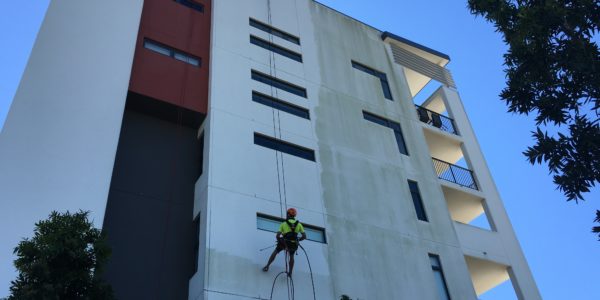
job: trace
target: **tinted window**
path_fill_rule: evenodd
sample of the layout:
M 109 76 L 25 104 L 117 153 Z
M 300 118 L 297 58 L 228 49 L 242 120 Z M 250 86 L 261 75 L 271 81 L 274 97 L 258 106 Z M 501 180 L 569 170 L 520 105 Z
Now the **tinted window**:
M 416 182 L 409 180 L 408 183 L 413 202 L 417 216 L 418 219 L 424 221 L 428 221 L 420 194 L 417 182 Z
M 395 122 L 373 114 L 365 111 L 363 111 L 363 115 L 364 119 L 369 121 L 389 128 L 393 130 L 394 134 L 400 153 L 405 155 L 409 155 L 403 136 L 401 128 L 399 123 Z
M 277 45 L 268 41 L 259 38 L 254 36 L 250 36 L 250 42 L 255 45 L 286 57 L 299 62 L 302 62 L 302 58 L 301 54 L 295 52 Z
M 307 97 L 306 89 L 279 79 L 266 74 L 265 74 L 252 70 L 251 73 L 251 77 L 252 79 L 274 87 L 305 98 Z
M 310 119 L 309 110 L 286 102 L 270 96 L 260 93 L 253 91 L 252 96 L 252 100 L 255 102 L 289 113 L 305 119 Z
M 315 155 L 313 150 L 300 146 L 283 141 L 279 139 L 274 138 L 263 135 L 262 134 L 254 133 L 254 144 L 285 153 L 305 159 L 312 161 L 315 161 Z
M 359 70 L 376 77 L 379 78 L 382 88 L 384 96 L 386 99 L 393 100 L 393 99 L 387 78 L 386 74 L 373 69 L 362 64 L 358 63 L 354 61 L 351 61 L 352 65 L 354 68 Z
M 279 37 L 296 44 L 300 46 L 300 39 L 297 37 L 274 27 L 264 23 L 251 18 L 249 20 L 250 27 L 251 26 L 263 31 Z
M 194 66 L 199 67 L 201 66 L 201 59 L 194 56 L 175 49 L 171 47 L 165 45 L 148 39 L 144 39 L 144 48 L 145 48 L 154 52 L 165 55 Z
M 179 3 L 195 10 L 200 12 L 204 12 L 204 6 L 200 3 L 197 2 L 193 0 L 175 0 L 175 2 Z
M 450 296 L 445 279 L 440 260 L 438 255 L 429 254 L 429 256 L 438 292 L 440 299 L 445 300 L 451 300 Z
M 285 221 L 285 219 L 258 213 L 257 216 L 257 229 L 273 232 L 278 232 L 280 224 Z M 305 230 L 307 236 L 307 240 L 309 240 L 322 243 L 326 243 L 325 229 L 312 225 L 306 224 L 301 222 Z

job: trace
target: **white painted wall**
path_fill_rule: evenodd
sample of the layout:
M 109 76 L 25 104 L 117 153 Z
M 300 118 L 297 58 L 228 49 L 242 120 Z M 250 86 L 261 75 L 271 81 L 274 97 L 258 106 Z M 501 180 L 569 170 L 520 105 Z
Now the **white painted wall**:
M 300 221 L 327 228 L 328 243 L 303 242 L 311 259 L 318 299 L 337 299 L 342 294 L 361 299 L 438 299 L 437 290 L 427 253 L 440 255 L 452 299 L 476 299 L 461 245 L 449 214 L 440 184 L 434 172 L 422 127 L 417 118 L 402 67 L 393 63 L 390 49 L 381 41 L 380 32 L 309 0 L 283 0 L 271 1 L 263 0 L 219 0 L 213 4 L 213 17 L 208 127 L 210 132 L 206 198 L 198 197 L 197 210 L 206 209 L 205 238 L 201 246 L 204 273 L 191 279 L 190 299 L 269 299 L 273 277 L 284 268 L 282 254 L 267 274 L 260 271 L 272 249 L 258 251 L 274 243 L 274 234 L 256 229 L 256 212 L 279 215 L 284 204 L 298 208 Z M 248 43 L 250 33 L 268 40 L 268 35 L 247 25 L 249 16 L 301 37 L 301 47 L 275 37 L 274 42 L 302 54 L 305 61 L 301 64 Z M 316 150 L 317 162 L 312 162 L 253 145 L 253 132 L 259 132 Z M 311 120 L 302 119 L 253 102 L 250 95 L 253 89 L 307 108 L 311 111 Z M 410 156 L 400 155 L 391 130 L 366 121 L 361 117 L 364 109 L 401 123 Z M 307 88 L 307 99 L 274 89 L 250 79 L 251 68 Z M 297 299 L 313 299 L 307 263 L 300 252 L 294 276 Z M 385 100 L 378 80 L 351 67 L 352 59 L 387 73 L 395 101 Z M 430 222 L 417 221 L 406 179 L 417 180 Z M 276 284 L 275 299 L 284 299 L 286 287 L 283 280 Z
M 468 228 L 468 225 L 457 224 L 461 246 L 465 249 L 465 253 L 478 258 L 502 263 L 510 267 L 510 275 L 512 284 L 519 299 L 542 299 L 540 294 L 511 224 L 478 142 L 467 116 L 458 92 L 453 88 L 442 87 L 439 91 L 449 114 L 453 117 L 464 141 L 463 147 L 466 160 L 474 171 L 481 191 L 486 203 L 488 216 L 493 222 L 497 232 L 481 232 L 480 230 Z
M 12 250 L 22 238 L 31 236 L 34 223 L 47 217 L 52 210 L 65 211 L 89 210 L 96 226 L 101 228 L 103 220 L 130 74 L 143 0 L 108 0 L 104 1 L 51 1 L 0 137 L 0 270 L 14 270 Z M 0 296 L 8 295 L 8 286 L 16 273 L 1 272 L 0 277 Z

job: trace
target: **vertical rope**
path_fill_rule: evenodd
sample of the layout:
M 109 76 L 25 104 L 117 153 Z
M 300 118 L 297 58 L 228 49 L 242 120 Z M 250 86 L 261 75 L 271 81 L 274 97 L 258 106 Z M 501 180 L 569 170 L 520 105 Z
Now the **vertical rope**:
M 278 152 L 280 151 L 275 151 L 277 168 L 278 186 L 281 216 L 283 219 L 284 211 L 288 209 L 287 200 L 287 195 L 285 177 L 285 171 L 283 155 Z M 291 256 L 286 247 L 283 251 L 285 251 L 285 262 L 284 260 L 285 267 L 287 291 L 288 299 L 294 300 L 294 290 L 293 281 L 291 281 L 289 266 L 289 261 L 291 260 Z M 279 140 L 282 136 L 280 111 L 275 112 L 275 108 L 272 109 L 274 135 L 277 139 L 277 133 L 279 133 Z M 275 57 L 275 53 L 271 51 L 269 54 L 269 76 L 277 78 L 277 71 Z M 268 24 L 272 27 L 272 19 L 271 0 L 267 0 L 268 18 Z M 278 98 L 278 90 L 272 86 L 270 86 L 271 97 Z M 279 159 L 280 154 L 281 155 L 281 173 L 282 177 L 280 180 Z M 269 42 L 273 43 L 273 35 L 269 33 Z M 281 182 L 283 180 L 283 202 L 282 204 Z M 271 300 L 272 297 L 275 281 L 274 281 L 271 293 Z M 275 120 L 275 113 L 277 113 L 277 123 Z M 280 274 L 278 274 L 275 279 L 276 280 Z
M 280 216 L 282 219 L 284 215 L 284 206 L 282 200 L 281 180 L 280 175 L 279 153 L 275 150 L 276 162 L 277 176 L 278 190 L 280 206 Z M 273 77 L 276 75 L 273 69 L 274 63 L 274 53 L 270 52 L 269 55 L 269 75 Z M 278 131 L 276 127 L 277 122 L 276 121 L 275 113 L 276 113 L 274 108 L 272 108 L 273 133 L 274 137 L 277 138 Z M 268 25 L 272 25 L 271 4 L 271 0 L 267 0 Z M 273 96 L 277 92 L 272 85 L 270 88 L 270 95 Z M 269 41 L 272 42 L 273 40 L 272 36 L 273 35 L 269 34 Z M 279 118 L 279 115 L 276 116 Z M 286 205 L 285 209 L 287 209 Z
M 287 190 L 285 178 L 285 173 L 284 160 L 283 155 L 279 154 L 281 157 L 281 170 L 283 186 L 283 198 L 284 204 L 283 206 L 286 211 L 288 209 L 287 200 Z M 273 77 L 277 77 L 277 73 L 276 60 L 275 53 L 271 51 L 269 55 L 270 63 L 270 75 Z M 282 136 L 281 127 L 281 122 L 280 111 L 276 109 L 277 117 L 278 132 L 276 132 L 275 136 L 279 135 L 280 140 Z M 267 0 L 268 2 L 268 24 L 273 27 L 272 21 L 272 17 L 271 0 Z M 277 89 L 271 86 L 271 96 L 275 98 L 279 98 Z M 273 35 L 269 33 L 269 42 L 273 43 Z M 282 210 L 282 219 L 284 214 L 283 209 Z M 275 109 L 272 109 L 274 115 L 275 113 Z M 275 123 L 274 126 L 275 129 Z

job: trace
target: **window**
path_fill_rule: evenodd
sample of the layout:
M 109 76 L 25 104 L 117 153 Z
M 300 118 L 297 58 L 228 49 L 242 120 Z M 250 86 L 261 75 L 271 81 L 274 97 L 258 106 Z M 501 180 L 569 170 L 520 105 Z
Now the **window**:
M 197 171 L 198 177 L 196 178 L 196 182 L 202 175 L 203 171 L 204 158 L 203 160 L 204 148 L 204 132 L 202 132 L 198 140 L 199 140 L 199 149 L 198 153 L 199 157 L 198 169 Z
M 274 87 L 302 97 L 307 98 L 307 94 L 306 89 L 292 84 L 281 80 L 277 78 L 252 70 L 251 73 L 251 77 L 252 79 Z
M 286 102 L 264 94 L 253 91 L 252 96 L 252 100 L 255 102 L 286 112 L 305 119 L 310 119 L 309 110 Z
M 193 252 L 194 258 L 194 263 L 192 267 L 192 271 L 190 277 L 194 275 L 198 270 L 199 256 L 199 247 L 200 225 L 200 214 L 198 214 L 194 219 L 192 224 L 193 228 L 192 231 L 194 235 L 192 239 L 194 242 Z
M 249 20 L 249 25 L 263 31 L 291 42 L 300 45 L 300 40 L 298 37 L 283 31 L 261 22 L 251 18 Z
M 430 261 L 433 272 L 440 297 L 441 300 L 451 300 L 450 296 L 445 279 L 442 268 L 440 260 L 438 255 L 433 254 L 429 254 Z
M 408 179 L 408 184 L 417 216 L 419 220 L 427 222 L 428 220 L 425 212 L 423 203 L 420 194 L 417 182 L 409 180 Z
M 175 2 L 176 2 L 183 5 L 193 9 L 200 12 L 204 12 L 204 5 L 195 1 L 196 0 L 175 0 Z
M 393 130 L 397 143 L 400 153 L 405 155 L 409 155 L 403 136 L 400 125 L 399 123 L 386 119 L 365 111 L 363 111 L 363 115 L 364 119 L 372 122 L 389 128 Z
M 362 64 L 358 63 L 354 61 L 351 61 L 352 65 L 354 68 L 359 70 L 376 77 L 380 79 L 381 84 L 384 95 L 385 98 L 393 101 L 393 99 L 387 78 L 386 74 L 373 69 Z
M 272 232 L 278 232 L 280 224 L 285 221 L 285 219 L 264 214 L 257 213 L 257 229 Z M 321 243 L 326 243 L 325 229 L 323 228 L 301 222 L 305 230 L 307 236 L 307 240 L 309 240 Z
M 250 37 L 250 43 L 258 46 L 291 59 L 302 63 L 302 58 L 301 54 L 295 52 L 282 47 L 268 41 L 262 39 L 252 35 Z
M 144 48 L 148 49 L 154 52 L 171 57 L 175 59 L 197 67 L 201 67 L 201 59 L 188 54 L 151 40 L 149 39 L 144 39 Z
M 257 145 L 285 153 L 305 159 L 312 161 L 315 161 L 315 155 L 313 150 L 277 139 L 263 135 L 258 133 L 254 133 L 254 143 Z

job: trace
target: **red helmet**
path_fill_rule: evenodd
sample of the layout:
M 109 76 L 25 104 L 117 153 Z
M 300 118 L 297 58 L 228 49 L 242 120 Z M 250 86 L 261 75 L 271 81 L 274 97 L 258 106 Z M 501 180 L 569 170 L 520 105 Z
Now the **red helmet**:
M 290 208 L 287 210 L 287 214 L 292 217 L 296 217 L 297 213 L 296 209 L 294 208 Z

